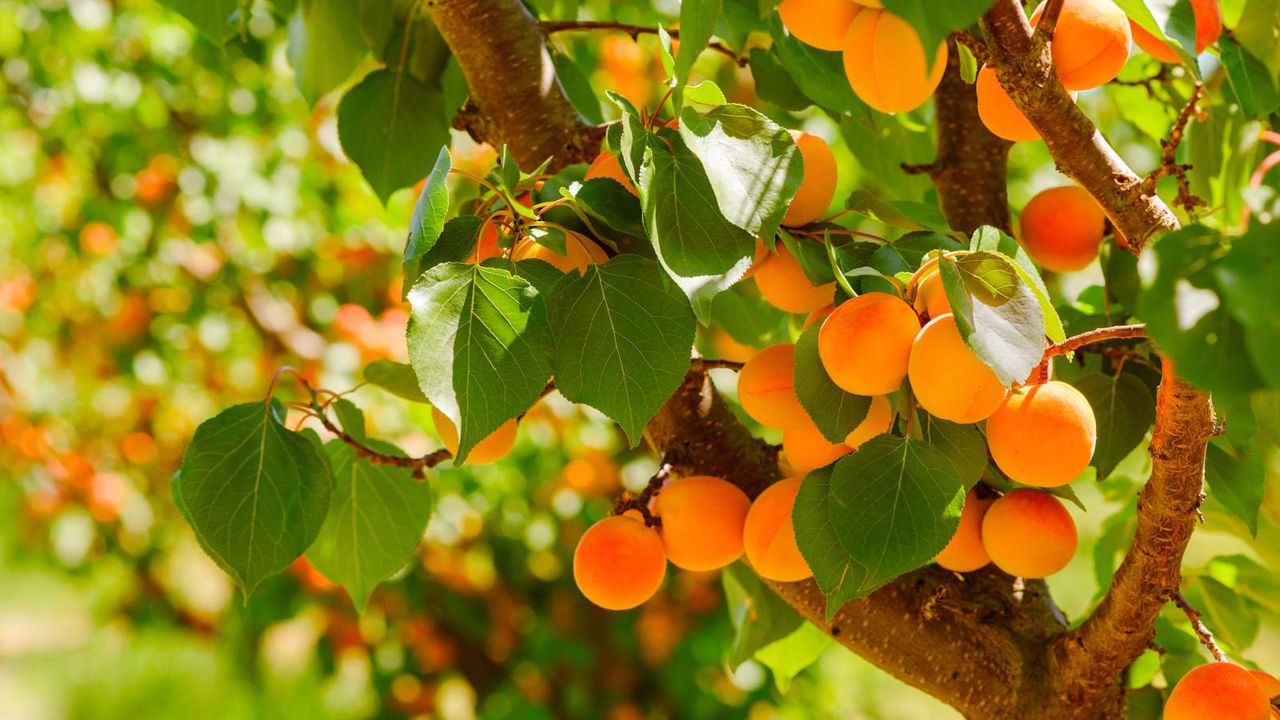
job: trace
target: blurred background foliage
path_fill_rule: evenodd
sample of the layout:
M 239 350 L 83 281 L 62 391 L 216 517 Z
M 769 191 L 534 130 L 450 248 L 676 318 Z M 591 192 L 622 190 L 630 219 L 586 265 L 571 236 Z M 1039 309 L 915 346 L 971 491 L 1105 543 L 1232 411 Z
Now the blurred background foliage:
M 727 670 L 733 631 L 719 576 L 675 572 L 661 595 L 634 612 L 612 614 L 592 608 L 577 592 L 568 571 L 573 545 L 586 525 L 607 513 L 622 487 L 641 488 L 656 466 L 599 416 L 551 397 L 526 417 L 514 457 L 497 466 L 432 472 L 436 509 L 414 563 L 377 591 L 365 616 L 303 561 L 267 582 L 247 606 L 199 548 L 169 498 L 168 482 L 197 423 L 229 404 L 261 398 L 274 370 L 287 361 L 327 388 L 354 388 L 365 361 L 404 357 L 405 306 L 400 302 L 398 258 L 416 193 L 401 190 L 384 206 L 340 150 L 333 93 L 309 106 L 287 61 L 286 15 L 255 2 L 226 47 L 217 46 L 173 12 L 145 0 L 0 0 L 0 719 L 61 718 L 412 717 L 941 718 L 954 713 L 836 647 L 789 683 L 755 661 Z M 1186 559 L 1194 593 L 1228 648 L 1273 669 L 1280 665 L 1280 500 L 1272 477 L 1256 539 L 1212 499 Z M 924 115 L 879 116 L 841 128 L 814 110 L 797 114 L 757 98 L 751 73 L 708 52 L 694 74 L 715 79 L 730 100 L 751 104 L 832 139 L 841 167 L 839 199 L 867 184 L 908 200 L 932 197 L 927 182 L 901 174 L 897 163 L 928 161 L 933 149 Z M 1069 618 L 1090 607 L 1133 530 L 1126 503 L 1146 474 L 1146 455 L 1139 448 L 1102 484 L 1079 483 L 1082 550 L 1050 586 Z M 1082 99 L 1121 151 L 1140 171 L 1158 164 L 1158 145 L 1180 106 L 1176 86 L 1113 86 Z M 559 39 L 597 89 L 612 88 L 641 106 L 657 102 L 662 74 L 654 37 L 576 34 Z M 1199 190 L 1212 199 L 1209 221 L 1228 226 L 1239 218 L 1241 191 L 1258 159 L 1248 126 L 1223 105 L 1213 134 L 1193 129 L 1190 152 L 1223 159 Z M 367 387 L 354 393 L 374 431 L 412 453 L 437 448 L 428 411 Z M 1058 179 L 1041 144 L 1021 144 L 1012 154 L 1011 199 L 1015 207 Z M 620 4 L 591 0 L 580 14 L 647 24 L 674 21 L 675 2 Z M 1055 289 L 1084 316 L 1096 315 L 1097 268 Z M 484 174 L 496 152 L 453 133 L 453 166 Z M 1177 612 L 1168 615 L 1159 641 L 1191 661 L 1198 649 Z M 747 348 L 722 330 L 702 338 L 711 355 L 741 358 Z M 547 14 L 572 17 L 578 3 L 547 0 Z M 1151 61 L 1135 56 L 1125 76 L 1148 77 Z M 1242 2 L 1223 2 L 1229 26 L 1239 20 Z M 1274 179 L 1267 180 L 1256 207 L 1274 202 Z

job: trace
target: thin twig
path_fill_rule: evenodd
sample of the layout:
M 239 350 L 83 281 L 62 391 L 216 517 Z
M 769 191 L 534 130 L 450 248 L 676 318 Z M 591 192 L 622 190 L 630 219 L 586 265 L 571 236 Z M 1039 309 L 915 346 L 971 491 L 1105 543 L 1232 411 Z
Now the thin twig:
M 1161 140 L 1161 163 L 1142 181 L 1141 189 L 1145 195 L 1155 195 L 1157 182 L 1163 177 L 1171 175 L 1176 178 L 1179 190 L 1176 202 L 1184 208 L 1189 215 L 1198 207 L 1206 205 L 1204 200 L 1192 194 L 1185 172 L 1191 169 L 1190 165 L 1177 163 L 1177 150 L 1184 138 L 1186 129 L 1191 119 L 1198 111 L 1198 104 L 1203 92 L 1203 82 L 1197 81 L 1194 86 L 1190 97 L 1178 116 L 1168 138 Z
M 745 363 L 726 359 L 710 358 L 695 358 L 691 363 L 690 370 L 701 371 L 716 369 L 725 369 L 737 372 L 743 368 Z
M 559 32 L 574 32 L 600 30 L 612 30 L 624 32 L 634 39 L 641 34 L 658 34 L 659 28 L 609 21 L 544 21 L 539 23 L 544 34 L 549 35 Z M 726 56 L 740 67 L 746 67 L 749 62 L 747 57 L 741 56 L 720 42 L 709 42 L 707 48 Z M 679 38 L 679 30 L 669 29 L 668 33 L 674 40 Z
M 1173 596 L 1172 600 L 1187 616 L 1197 637 L 1214 658 L 1217 661 L 1222 662 L 1227 660 L 1226 656 L 1217 643 L 1213 635 L 1203 623 L 1200 612 L 1191 606 L 1181 592 L 1177 592 Z
M 1048 359 L 1058 355 L 1063 355 L 1074 351 L 1086 345 L 1099 342 L 1111 340 L 1148 338 L 1145 324 L 1131 324 L 1100 328 L 1082 333 L 1050 346 L 1045 350 L 1044 359 Z
M 665 453 L 658 469 L 647 483 L 645 488 L 637 496 L 626 493 L 620 497 L 614 507 L 613 514 L 620 515 L 631 510 L 639 512 L 648 526 L 653 527 L 661 527 L 661 520 L 650 512 L 649 506 L 652 499 L 660 490 L 670 476 L 673 467 L 671 463 L 666 461 Z

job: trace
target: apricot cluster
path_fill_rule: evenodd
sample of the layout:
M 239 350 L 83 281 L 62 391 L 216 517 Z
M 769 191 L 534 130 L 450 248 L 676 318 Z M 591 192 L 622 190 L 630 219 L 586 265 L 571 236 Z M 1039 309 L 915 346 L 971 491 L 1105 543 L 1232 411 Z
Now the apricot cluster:
M 724 479 L 710 476 L 692 476 L 669 481 L 659 491 L 651 504 L 652 523 L 639 511 L 631 509 L 595 523 L 582 535 L 574 555 L 574 578 L 585 598 L 601 607 L 613 610 L 631 609 L 645 602 L 657 592 L 665 577 L 667 562 L 687 571 L 711 571 L 725 567 L 745 554 L 760 576 L 781 581 L 801 580 L 812 575 L 796 544 L 791 515 L 800 480 L 793 478 L 774 483 L 751 502 L 739 488 Z
M 932 95 L 939 84 L 947 62 L 947 46 L 941 42 L 929 62 L 919 36 L 911 25 L 901 18 L 884 10 L 879 0 L 785 0 L 778 6 L 781 20 L 789 32 L 800 41 L 823 50 L 842 52 L 846 77 L 854 93 L 866 104 L 880 111 L 892 113 L 910 111 L 924 104 Z
M 1074 100 L 1076 91 L 1092 89 L 1112 81 L 1125 65 L 1134 41 L 1153 58 L 1166 63 L 1180 62 L 1176 52 L 1165 42 L 1156 38 L 1129 19 L 1112 0 L 1065 0 L 1056 24 L 1051 45 L 1052 61 L 1059 78 Z M 1011 141 L 1032 141 L 1040 139 L 1040 135 L 1017 107 L 998 80 L 994 69 L 984 66 L 978 73 L 976 88 L 979 114 L 984 124 L 993 134 Z M 1196 53 L 1201 52 L 1216 41 L 1223 31 L 1218 0 L 1192 0 L 1196 29 Z M 1045 7 L 1043 1 L 1030 18 L 1033 25 L 1039 22 Z
M 1163 716 L 1165 720 L 1269 720 L 1277 715 L 1270 700 L 1280 694 L 1280 681 L 1265 672 L 1248 670 L 1238 665 L 1223 661 L 1196 666 L 1180 679 L 1166 700 Z

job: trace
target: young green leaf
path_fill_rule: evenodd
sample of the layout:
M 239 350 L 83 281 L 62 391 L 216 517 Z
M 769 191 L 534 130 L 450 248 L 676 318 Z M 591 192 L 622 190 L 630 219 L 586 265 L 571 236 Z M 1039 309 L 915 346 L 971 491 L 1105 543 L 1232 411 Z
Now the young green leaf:
M 363 371 L 363 377 L 365 381 L 397 396 L 403 399 L 420 403 L 430 403 L 423 393 L 411 366 L 406 364 L 386 359 L 378 359 L 366 365 Z
M 755 653 L 755 659 L 772 670 L 776 686 L 779 691 L 784 693 L 788 691 L 792 680 L 802 671 L 817 661 L 826 650 L 834 644 L 833 638 L 811 623 L 803 623 L 794 632 L 762 648 Z
M 324 445 L 335 477 L 330 509 L 314 543 L 305 556 L 326 578 L 345 587 L 357 610 L 362 613 L 375 586 L 402 568 L 412 557 L 414 549 L 421 539 L 432 510 L 430 486 L 413 478 L 411 469 L 382 464 L 374 464 L 340 440 L 334 439 Z M 363 443 L 382 454 L 401 454 L 394 446 L 367 438 Z
M 408 295 L 411 311 L 407 337 L 410 359 L 424 395 L 461 430 L 456 462 L 462 462 L 473 447 L 505 422 L 525 411 L 537 400 L 551 374 L 552 343 L 544 303 L 530 283 L 501 267 L 448 262 L 423 273 Z
M 333 483 L 327 464 L 311 441 L 284 426 L 284 409 L 277 403 L 253 402 L 230 407 L 199 425 L 185 452 L 178 480 L 175 484 L 175 498 L 205 551 L 231 576 L 247 598 L 264 579 L 285 569 L 307 549 L 318 533 L 329 507 Z
M 434 166 L 428 175 L 422 192 L 417 200 L 410 222 L 409 233 L 403 256 L 402 264 L 407 268 L 415 265 L 414 260 L 427 254 L 434 246 L 440 237 L 445 225 L 445 216 L 449 207 L 450 197 L 447 180 L 451 167 L 451 159 L 448 147 L 444 146 L 440 150 Z
M 634 447 L 641 440 L 645 424 L 681 384 L 688 368 L 696 323 L 687 298 L 669 279 L 657 262 L 632 255 L 620 255 L 603 264 L 589 266 L 585 275 L 565 274 L 546 300 L 555 347 L 553 366 L 558 390 L 571 401 L 593 406 L 618 422 Z

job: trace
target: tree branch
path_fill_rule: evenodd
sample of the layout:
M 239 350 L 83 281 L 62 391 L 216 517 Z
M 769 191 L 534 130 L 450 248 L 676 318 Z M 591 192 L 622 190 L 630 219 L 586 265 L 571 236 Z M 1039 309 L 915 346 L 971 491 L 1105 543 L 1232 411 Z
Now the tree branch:
M 1213 635 L 1204 624 L 1200 612 L 1191 606 L 1181 592 L 1176 592 L 1173 597 L 1173 601 L 1187 616 L 1195 633 L 1202 644 L 1210 653 L 1216 661 L 1222 662 L 1227 660 L 1226 655 L 1218 645 Z
M 1143 338 L 1147 337 L 1145 324 L 1133 324 L 1100 328 L 1082 333 L 1050 346 L 1045 351 L 1043 359 L 1047 360 L 1055 356 L 1067 354 L 1087 345 L 1110 340 Z
M 1198 112 L 1198 102 L 1202 95 L 1204 87 L 1202 82 L 1196 81 L 1191 95 L 1179 114 L 1168 138 L 1161 140 L 1161 163 L 1143 181 L 1142 189 L 1144 193 L 1154 194 L 1159 180 L 1163 177 L 1171 175 L 1175 177 L 1178 187 L 1178 194 L 1176 201 L 1190 216 L 1199 207 L 1207 204 L 1204 200 L 1194 195 L 1191 191 L 1186 175 L 1192 166 L 1177 163 L 1177 150 L 1181 143 L 1190 120 Z
M 1141 180 L 1118 155 L 1096 127 L 1067 94 L 1054 70 L 1049 49 L 1043 34 L 1034 32 L 1018 0 L 997 0 L 981 20 L 992 52 L 992 64 L 1003 87 L 1017 106 L 1041 135 L 1059 170 L 1076 181 L 1095 198 L 1112 222 L 1124 246 L 1136 254 L 1154 235 L 1179 227 L 1171 209 L 1157 195 L 1144 193 Z

